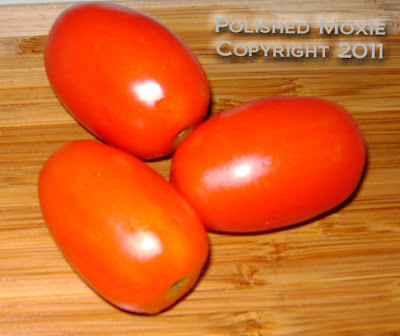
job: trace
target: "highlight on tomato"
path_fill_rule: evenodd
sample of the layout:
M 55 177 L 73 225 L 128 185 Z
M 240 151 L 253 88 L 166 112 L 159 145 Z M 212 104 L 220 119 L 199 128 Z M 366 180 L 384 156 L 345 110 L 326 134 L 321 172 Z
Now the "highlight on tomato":
M 51 233 L 63 254 L 78 274 L 103 298 L 119 308 L 132 312 L 154 314 L 171 306 L 186 294 L 195 284 L 207 259 L 208 251 L 208 239 L 203 225 L 193 210 L 174 187 L 141 160 L 125 152 L 105 144 L 89 140 L 71 142 L 58 150 L 47 160 L 41 171 L 38 184 L 40 204 L 44 218 Z
M 166 156 L 172 152 L 182 137 L 205 118 L 210 96 L 208 81 L 201 65 L 193 53 L 181 38 L 155 19 L 133 9 L 112 3 L 102 2 L 91 2 L 72 6 L 66 10 L 57 18 L 49 32 L 45 47 L 44 60 L 49 81 L 59 99 L 71 114 L 88 130 L 104 141 L 142 158 L 151 159 Z
M 348 111 L 331 101 L 309 97 L 271 97 L 245 103 L 214 116 L 203 123 L 190 134 L 179 146 L 172 157 L 171 181 L 194 208 L 208 229 L 223 232 L 258 232 L 291 225 L 313 218 L 337 206 L 347 199 L 355 190 L 361 179 L 366 159 L 366 146 L 361 131 Z

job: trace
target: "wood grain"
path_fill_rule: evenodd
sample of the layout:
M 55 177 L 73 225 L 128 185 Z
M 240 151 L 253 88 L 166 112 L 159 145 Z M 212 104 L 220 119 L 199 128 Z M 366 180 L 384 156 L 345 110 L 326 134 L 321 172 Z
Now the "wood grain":
M 184 39 L 197 55 L 208 76 L 212 90 L 212 114 L 246 101 L 272 95 L 295 95 L 324 97 L 341 104 L 349 110 L 360 125 L 368 145 L 368 167 L 358 193 L 341 207 L 317 219 L 286 229 L 263 234 L 242 236 L 209 234 L 212 249 L 210 262 L 198 286 L 186 298 L 171 309 L 157 316 L 140 316 L 123 312 L 107 304 L 87 287 L 65 261 L 52 240 L 41 217 L 37 195 L 37 179 L 40 168 L 48 156 L 63 144 L 75 139 L 92 138 L 62 107 L 49 86 L 43 64 L 43 50 L 47 32 L 58 14 L 71 4 L 0 5 L 0 336 L 131 335 L 238 335 L 243 336 L 288 335 L 400 335 L 400 30 L 399 26 L 400 4 L 398 0 L 318 1 L 187 1 L 169 0 L 165 1 L 119 1 L 126 5 L 143 11 L 164 23 Z M 333 47 L 340 41 L 384 43 L 384 60 L 340 60 L 335 57 L 308 60 L 220 57 L 214 48 L 223 37 L 238 42 L 260 40 L 264 43 L 328 43 Z M 311 24 L 313 32 L 306 37 L 266 37 L 215 33 L 215 16 L 246 20 L 304 21 Z M 324 37 L 314 33 L 320 18 L 356 23 L 385 22 L 388 34 L 383 37 L 357 36 Z M 149 164 L 164 176 L 168 176 L 170 160 Z

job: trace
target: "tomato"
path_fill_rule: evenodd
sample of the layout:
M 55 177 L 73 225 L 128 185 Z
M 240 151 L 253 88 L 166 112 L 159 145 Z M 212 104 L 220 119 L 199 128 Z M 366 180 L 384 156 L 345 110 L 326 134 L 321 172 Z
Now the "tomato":
M 200 64 L 192 52 L 180 38 L 163 25 L 151 18 L 134 10 L 116 4 L 95 2 L 76 5 L 69 8 L 58 17 L 49 32 L 45 48 L 45 65 L 49 81 L 60 100 L 72 115 L 85 127 L 102 140 L 140 157 L 148 159 L 169 155 L 175 147 L 180 134 L 185 133 L 204 119 L 209 102 L 209 88 L 206 76 Z
M 212 117 L 197 128 L 179 145 L 172 159 L 171 181 L 181 192 L 197 212 L 209 230 L 227 232 L 257 232 L 295 224 L 317 216 L 338 205 L 351 195 L 360 181 L 366 158 L 366 148 L 361 132 L 349 113 L 344 108 L 329 101 L 315 98 L 299 97 L 272 97 L 246 103 Z
M 127 153 L 105 144 L 89 140 L 73 142 L 62 147 L 51 156 L 42 168 L 39 179 L 39 196 L 43 216 L 53 237 L 66 258 L 79 275 L 102 297 L 116 306 L 128 311 L 153 314 L 167 308 L 189 291 L 195 283 L 207 258 L 208 250 L 208 241 L 204 227 L 195 213 L 174 187 L 142 161 Z

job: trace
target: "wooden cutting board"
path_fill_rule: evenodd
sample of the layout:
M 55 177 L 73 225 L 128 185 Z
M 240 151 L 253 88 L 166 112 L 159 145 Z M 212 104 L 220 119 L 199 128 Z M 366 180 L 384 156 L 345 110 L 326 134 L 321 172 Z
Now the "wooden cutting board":
M 46 35 L 55 18 L 71 4 L 2 5 L 0 12 L 0 336 L 171 335 L 244 335 L 248 336 L 285 335 L 400 335 L 400 30 L 399 26 L 400 2 L 395 0 L 298 1 L 294 0 L 232 1 L 169 1 L 125 1 L 120 3 L 141 10 L 164 23 L 184 39 L 197 55 L 208 76 L 212 90 L 212 112 L 216 113 L 246 101 L 272 95 L 293 95 L 322 97 L 335 101 L 348 109 L 360 125 L 368 145 L 369 157 L 365 176 L 356 196 L 336 211 L 302 225 L 263 234 L 242 236 L 210 234 L 211 259 L 203 277 L 193 292 L 171 309 L 157 316 L 140 316 L 119 311 L 94 294 L 70 268 L 48 233 L 40 212 L 37 195 L 37 177 L 42 164 L 53 151 L 71 140 L 92 138 L 62 107 L 49 86 L 43 64 L 43 51 Z M 330 45 L 332 53 L 326 58 L 223 57 L 217 54 L 216 47 L 221 40 L 229 40 L 235 45 L 242 43 L 317 45 Z M 304 36 L 215 33 L 215 17 L 252 22 L 259 20 L 309 23 L 312 31 Z M 342 22 L 365 24 L 382 22 L 386 24 L 386 36 L 318 35 L 319 19 L 331 21 L 335 18 Z M 343 42 L 356 43 L 383 43 L 384 59 L 341 59 L 337 58 L 338 44 Z M 170 165 L 168 160 L 150 164 L 167 178 Z

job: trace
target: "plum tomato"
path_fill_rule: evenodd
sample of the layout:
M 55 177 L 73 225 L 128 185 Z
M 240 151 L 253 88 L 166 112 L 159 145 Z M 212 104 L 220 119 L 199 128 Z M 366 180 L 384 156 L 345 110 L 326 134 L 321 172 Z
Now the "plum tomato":
M 205 229 L 195 212 L 174 187 L 165 179 L 139 159 L 117 148 L 93 140 L 79 140 L 63 146 L 50 157 L 42 168 L 39 179 L 39 197 L 43 216 L 55 241 L 75 271 L 103 298 L 117 307 L 132 312 L 152 314 L 160 312 L 173 304 L 192 288 L 197 280 L 208 255 L 208 241 Z
M 180 134 L 187 132 L 203 120 L 206 114 L 210 97 L 209 87 L 206 76 L 200 63 L 184 41 L 165 26 L 152 18 L 130 8 L 110 3 L 91 2 L 72 6 L 66 10 L 57 18 L 49 32 L 45 47 L 44 61 L 48 79 L 56 94 L 64 106 L 85 128 L 102 140 L 142 158 L 149 159 L 165 156 L 171 153 L 175 147 Z
M 257 232 L 299 223 L 323 213 L 339 205 L 353 193 L 360 181 L 366 159 L 366 146 L 361 132 L 351 115 L 342 107 L 328 100 L 309 97 L 270 97 L 246 103 L 216 115 L 199 126 L 179 145 L 173 156 L 170 180 L 191 204 L 209 230 L 224 232 Z

